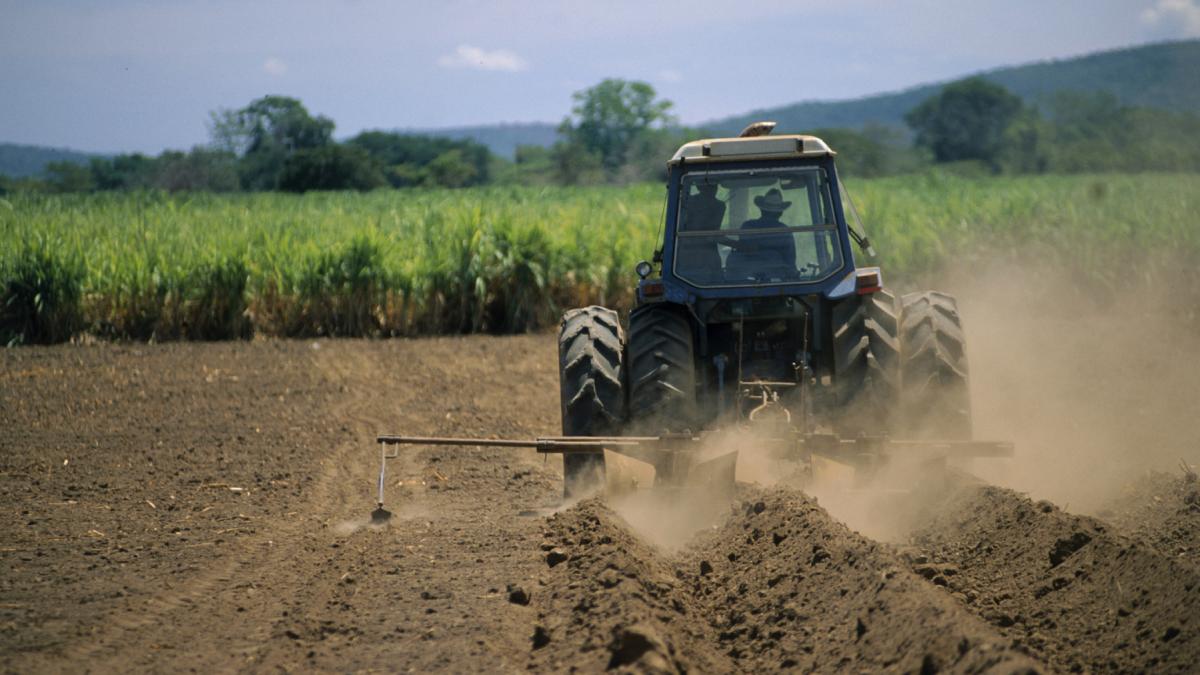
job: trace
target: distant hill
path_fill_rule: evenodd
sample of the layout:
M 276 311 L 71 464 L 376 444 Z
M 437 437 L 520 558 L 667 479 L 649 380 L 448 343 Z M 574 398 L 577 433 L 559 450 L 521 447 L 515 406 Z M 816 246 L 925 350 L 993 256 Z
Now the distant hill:
M 1031 103 L 1037 103 L 1060 91 L 1107 91 L 1128 104 L 1200 113 L 1200 40 L 1188 40 L 1099 52 L 1083 56 L 1001 68 L 979 73 L 982 77 L 1002 85 Z M 903 116 L 922 101 L 938 92 L 947 82 L 940 82 L 857 99 L 833 101 L 810 101 L 759 110 L 695 125 L 715 133 L 736 133 L 753 121 L 771 119 L 779 122 L 779 132 L 797 132 L 821 128 L 860 128 L 868 124 L 904 127 Z M 409 129 L 402 132 L 470 139 L 486 144 L 494 153 L 511 159 L 518 145 L 550 146 L 557 140 L 556 123 L 512 123 L 438 129 Z
M 517 145 L 532 145 L 548 147 L 558 140 L 557 124 L 533 122 L 534 123 L 507 123 L 495 125 L 433 129 L 402 129 L 400 133 L 445 137 L 456 139 L 470 139 L 487 146 L 494 153 L 509 159 L 514 158 Z
M 6 143 L 0 143 L 0 174 L 18 178 L 39 176 L 49 162 L 66 161 L 84 164 L 97 155 L 66 149 Z
M 1106 51 L 1082 56 L 990 70 L 978 74 L 1005 87 L 1032 103 L 1040 103 L 1059 91 L 1106 91 L 1128 104 L 1200 114 L 1200 40 L 1187 40 Z M 904 128 L 903 116 L 925 99 L 937 93 L 947 82 L 920 85 L 909 89 L 850 100 L 801 102 L 778 107 L 763 109 L 695 125 L 715 133 L 736 133 L 753 121 L 769 119 L 779 122 L 778 132 L 797 132 L 825 128 L 860 128 L 870 123 Z M 519 145 L 551 146 L 558 139 L 556 123 L 532 122 L 425 129 L 397 129 L 402 133 L 475 140 L 489 147 L 493 153 L 511 159 Z M 83 163 L 95 155 L 64 149 L 0 143 L 0 174 L 18 177 L 39 175 L 48 162 L 65 160 Z
M 1084 56 L 996 69 L 979 73 L 983 78 L 1004 86 L 1030 103 L 1037 103 L 1060 91 L 1109 92 L 1127 104 L 1200 114 L 1200 40 L 1188 40 L 1099 52 Z M 919 86 L 901 91 L 842 101 L 812 101 L 759 110 L 698 125 L 717 133 L 736 133 L 753 121 L 768 119 L 779 123 L 779 132 L 797 132 L 820 128 L 859 128 L 870 123 L 904 127 L 903 116 L 922 101 L 938 92 L 946 82 Z

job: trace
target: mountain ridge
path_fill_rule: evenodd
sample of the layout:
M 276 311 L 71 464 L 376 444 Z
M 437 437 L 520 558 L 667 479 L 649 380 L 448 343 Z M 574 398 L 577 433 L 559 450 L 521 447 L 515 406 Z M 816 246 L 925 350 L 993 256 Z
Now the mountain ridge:
M 1144 44 L 979 71 L 963 77 L 977 76 L 1004 86 L 1030 104 L 1043 106 L 1055 92 L 1109 92 L 1126 104 L 1200 114 L 1200 50 L 1200 38 Z M 915 85 L 909 88 L 850 99 L 802 101 L 780 106 L 758 108 L 745 113 L 711 120 L 694 126 L 716 134 L 736 134 L 750 122 L 767 119 L 778 122 L 777 132 L 801 132 L 824 128 L 860 129 L 870 124 L 903 128 L 903 115 L 956 79 Z M 551 146 L 558 138 L 558 122 L 507 122 L 498 124 L 417 129 L 400 127 L 397 132 L 473 140 L 488 146 L 496 154 L 512 160 L 518 145 Z M 0 143 L 0 175 L 19 177 L 40 175 L 49 161 L 69 161 L 84 163 L 101 154 L 15 143 Z
M 806 101 L 756 110 L 711 121 L 700 126 L 718 133 L 736 133 L 748 123 L 763 119 L 774 119 L 783 132 L 832 127 L 843 128 L 860 128 L 868 124 L 902 126 L 904 114 L 951 82 L 970 77 L 980 77 L 1005 87 L 1031 105 L 1045 104 L 1051 95 L 1058 92 L 1109 92 L 1123 103 L 1200 114 L 1200 77 L 1194 75 L 1200 68 L 1200 39 L 1165 42 L 1100 51 L 1079 56 L 1040 61 L 979 71 L 961 77 L 853 99 L 830 101 Z

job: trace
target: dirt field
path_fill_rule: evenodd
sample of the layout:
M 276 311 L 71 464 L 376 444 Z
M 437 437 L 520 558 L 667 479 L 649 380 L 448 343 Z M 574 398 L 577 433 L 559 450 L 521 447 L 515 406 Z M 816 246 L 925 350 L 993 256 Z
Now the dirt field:
M 938 672 L 1196 672 L 1200 652 L 1200 488 L 1180 472 L 1132 476 L 1086 517 L 1004 488 L 954 480 L 946 489 L 888 503 L 897 527 L 878 532 L 863 521 L 873 509 L 854 509 L 783 486 L 740 485 L 738 498 L 683 546 L 667 546 L 634 526 L 646 513 L 591 500 L 561 510 L 559 465 L 530 451 L 416 448 L 394 463 L 388 483 L 395 517 L 383 528 L 368 525 L 377 463 L 376 433 L 526 436 L 558 433 L 558 396 L 552 336 L 421 340 L 69 346 L 0 350 L 0 662 L 5 672 L 233 670 L 540 671 L 627 669 L 652 672 L 873 671 Z

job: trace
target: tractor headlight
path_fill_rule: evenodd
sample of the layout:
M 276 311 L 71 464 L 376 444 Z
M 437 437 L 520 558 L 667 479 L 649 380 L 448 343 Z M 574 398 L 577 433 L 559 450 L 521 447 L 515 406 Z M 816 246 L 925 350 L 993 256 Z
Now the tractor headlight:
M 652 267 L 650 263 L 644 260 L 637 263 L 635 267 L 635 271 L 639 278 L 644 279 L 650 275 L 652 271 Z

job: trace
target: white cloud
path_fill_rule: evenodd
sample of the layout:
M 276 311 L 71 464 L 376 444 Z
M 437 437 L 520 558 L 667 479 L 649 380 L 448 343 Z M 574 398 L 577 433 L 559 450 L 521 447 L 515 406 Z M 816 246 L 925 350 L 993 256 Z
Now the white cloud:
M 658 80 L 665 83 L 677 83 L 683 80 L 682 74 L 678 71 L 673 69 L 665 69 L 658 72 Z
M 498 71 L 513 72 L 522 71 L 528 69 L 528 63 L 514 52 L 504 49 L 498 49 L 490 51 L 481 48 L 468 45 L 459 45 L 453 54 L 441 56 L 438 60 L 438 65 L 447 68 L 466 68 L 490 71 Z
M 1195 0 L 1156 0 L 1153 6 L 1143 11 L 1141 15 L 1141 22 L 1150 28 L 1155 37 L 1170 38 L 1184 38 L 1200 36 L 1200 4 Z
M 268 57 L 261 67 L 266 74 L 277 77 L 285 75 L 288 69 L 287 64 L 282 60 L 276 57 Z

